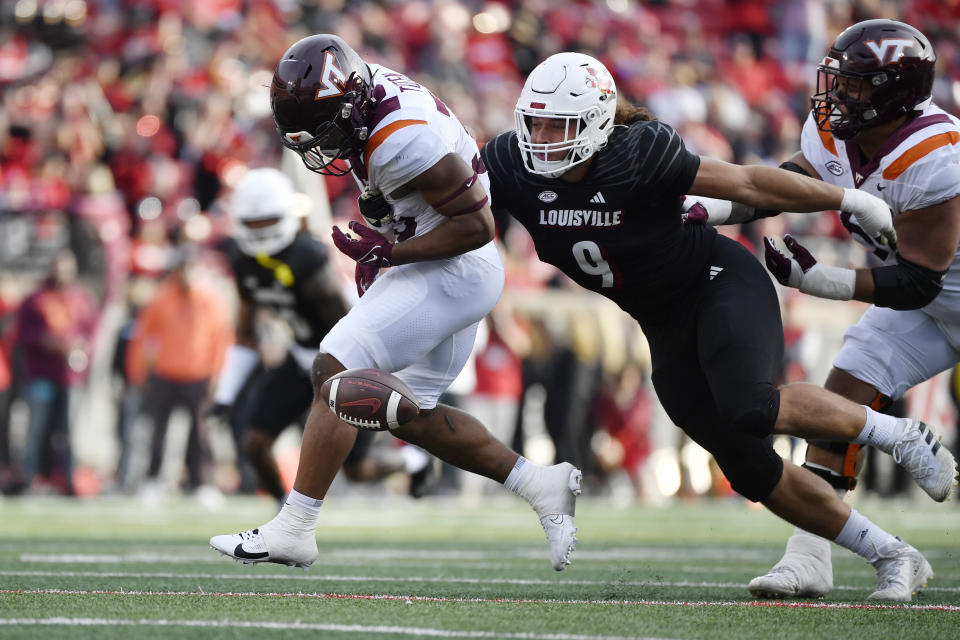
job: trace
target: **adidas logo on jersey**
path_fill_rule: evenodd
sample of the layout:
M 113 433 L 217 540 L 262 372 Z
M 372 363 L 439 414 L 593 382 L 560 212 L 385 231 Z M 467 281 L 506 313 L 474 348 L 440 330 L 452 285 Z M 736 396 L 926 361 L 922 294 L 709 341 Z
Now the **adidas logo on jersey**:
M 714 266 L 710 266 L 710 274 L 709 279 L 712 280 L 722 271 L 723 271 L 723 267 Z
M 601 192 L 598 191 L 588 202 L 596 204 L 601 204 L 606 202 Z

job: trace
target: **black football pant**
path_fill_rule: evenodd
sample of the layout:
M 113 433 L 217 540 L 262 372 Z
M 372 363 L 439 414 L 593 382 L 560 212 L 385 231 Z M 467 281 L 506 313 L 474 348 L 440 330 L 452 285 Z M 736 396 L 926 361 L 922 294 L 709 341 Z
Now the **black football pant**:
M 643 327 L 651 348 L 653 363 L 652 381 L 661 402 L 672 421 L 712 454 L 734 489 L 752 501 L 763 501 L 778 483 L 783 471 L 782 459 L 772 448 L 770 436 L 778 415 L 780 396 L 775 385 L 784 357 L 783 332 L 779 304 L 775 289 L 764 267 L 740 243 L 718 235 L 710 262 L 705 267 L 698 289 L 691 291 L 687 304 L 677 308 L 669 321 L 655 327 Z

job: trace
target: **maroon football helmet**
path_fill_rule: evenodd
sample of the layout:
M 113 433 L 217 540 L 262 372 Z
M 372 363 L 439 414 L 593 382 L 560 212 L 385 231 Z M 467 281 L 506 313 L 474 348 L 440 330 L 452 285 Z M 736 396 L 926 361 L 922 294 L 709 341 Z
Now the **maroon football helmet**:
M 817 91 L 811 98 L 814 115 L 819 128 L 843 140 L 851 139 L 863 129 L 878 126 L 915 111 L 921 111 L 929 105 L 932 93 L 936 57 L 930 42 L 918 29 L 904 23 L 886 19 L 872 19 L 854 24 L 840 34 L 818 68 Z
M 271 86 L 271 106 L 278 131 L 285 146 L 297 152 L 310 170 L 326 175 L 345 175 L 351 168 L 342 161 L 363 150 L 368 134 L 367 122 L 372 102 L 370 93 L 371 73 L 368 66 L 353 49 L 340 38 L 331 34 L 321 34 L 304 38 L 294 44 L 285 52 L 278 65 Z

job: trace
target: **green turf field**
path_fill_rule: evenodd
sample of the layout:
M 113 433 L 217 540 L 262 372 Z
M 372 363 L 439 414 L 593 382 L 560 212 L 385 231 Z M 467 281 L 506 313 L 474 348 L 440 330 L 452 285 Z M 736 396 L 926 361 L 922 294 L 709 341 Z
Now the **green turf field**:
M 578 505 L 579 546 L 567 571 L 553 572 L 537 518 L 520 500 L 508 496 L 487 501 L 482 508 L 464 508 L 454 499 L 437 498 L 418 502 L 392 497 L 337 498 L 324 505 L 321 516 L 319 561 L 306 572 L 273 565 L 242 566 L 216 554 L 206 544 L 210 535 L 250 528 L 272 517 L 272 503 L 258 498 L 234 498 L 214 513 L 186 499 L 148 508 L 132 498 L 77 501 L 51 499 L 0 501 L 0 638 L 248 638 L 315 637 L 341 639 L 452 638 L 584 639 L 619 638 L 777 639 L 808 638 L 883 640 L 898 638 L 943 640 L 960 637 L 960 511 L 955 503 L 869 501 L 857 508 L 924 551 L 938 575 L 910 606 L 873 606 L 864 600 L 876 583 L 872 568 L 844 549 L 834 551 L 836 589 L 826 600 L 755 603 L 744 585 L 778 558 L 789 527 L 762 509 L 748 509 L 742 501 L 684 503 L 665 508 L 616 508 L 604 500 L 581 499 Z

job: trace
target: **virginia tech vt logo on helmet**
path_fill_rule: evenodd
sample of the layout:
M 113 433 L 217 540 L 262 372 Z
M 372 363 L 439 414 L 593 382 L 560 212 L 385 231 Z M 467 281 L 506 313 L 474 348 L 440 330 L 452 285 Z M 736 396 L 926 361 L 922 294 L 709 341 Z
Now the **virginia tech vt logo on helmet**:
M 346 76 L 339 66 L 334 55 L 330 51 L 325 52 L 322 71 L 320 79 L 321 86 L 319 87 L 315 96 L 315 101 L 337 96 L 344 95 L 344 86 L 347 80 Z

